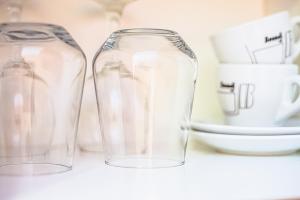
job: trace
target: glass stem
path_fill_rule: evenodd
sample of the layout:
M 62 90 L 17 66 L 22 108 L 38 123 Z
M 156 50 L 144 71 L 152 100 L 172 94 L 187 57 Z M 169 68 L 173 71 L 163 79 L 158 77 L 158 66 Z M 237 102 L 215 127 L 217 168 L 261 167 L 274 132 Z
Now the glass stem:
M 7 3 L 7 8 L 6 6 L 8 13 L 8 14 L 9 19 L 7 19 L 11 22 L 16 22 L 20 21 L 21 17 L 22 9 L 22 4 L 21 0 L 9 0 Z
M 7 3 L 6 7 L 8 14 L 8 18 L 9 22 L 18 22 L 21 20 L 22 8 L 22 1 L 20 0 L 9 0 Z M 21 54 L 22 47 L 19 45 L 14 45 L 12 50 L 12 54 L 13 56 L 12 60 L 16 62 L 19 61 L 23 61 Z
M 117 12 L 107 11 L 105 14 L 105 19 L 106 23 L 105 32 L 107 36 L 111 34 L 114 31 L 118 29 L 119 29 L 120 25 L 120 17 L 121 17 L 119 13 Z

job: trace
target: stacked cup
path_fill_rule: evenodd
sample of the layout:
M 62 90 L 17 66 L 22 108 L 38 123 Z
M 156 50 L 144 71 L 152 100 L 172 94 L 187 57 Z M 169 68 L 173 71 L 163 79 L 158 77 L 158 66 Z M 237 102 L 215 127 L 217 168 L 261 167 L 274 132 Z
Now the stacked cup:
M 300 41 L 294 42 L 294 37 L 293 30 L 300 22 L 300 17 L 290 19 L 287 12 L 281 12 L 276 14 L 232 28 L 226 30 L 212 37 L 212 42 L 218 58 L 221 63 L 218 68 L 219 79 L 218 82 L 218 92 L 221 105 L 225 115 L 225 123 L 229 125 L 240 126 L 254 126 L 265 127 L 282 126 L 285 121 L 300 110 L 300 98 L 296 90 L 300 85 L 300 77 L 297 72 L 298 68 L 293 62 L 300 52 Z

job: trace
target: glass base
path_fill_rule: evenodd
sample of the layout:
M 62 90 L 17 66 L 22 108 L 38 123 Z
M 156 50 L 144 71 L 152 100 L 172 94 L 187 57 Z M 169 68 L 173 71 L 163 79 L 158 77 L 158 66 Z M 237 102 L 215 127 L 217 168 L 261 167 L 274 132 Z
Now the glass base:
M 71 170 L 72 168 L 71 166 L 67 166 L 58 164 L 44 163 L 21 163 L 19 164 L 9 164 L 0 166 L 0 175 L 13 176 L 23 176 L 42 175 L 53 174 L 65 172 Z
M 105 162 L 108 165 L 116 167 L 131 168 L 165 168 L 172 167 L 181 166 L 185 164 L 185 161 L 183 160 L 164 159 L 162 158 L 144 158 L 133 156 L 125 156 L 127 157 L 106 159 Z

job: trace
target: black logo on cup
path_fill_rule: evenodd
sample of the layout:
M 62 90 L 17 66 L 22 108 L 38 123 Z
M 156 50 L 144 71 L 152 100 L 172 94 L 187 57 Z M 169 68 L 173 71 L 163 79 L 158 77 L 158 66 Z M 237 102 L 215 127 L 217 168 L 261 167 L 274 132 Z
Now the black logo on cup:
M 274 41 L 279 40 L 280 43 L 282 40 L 282 33 L 280 32 L 279 34 L 274 36 L 269 36 L 271 37 L 267 36 L 265 38 L 265 43 L 271 42 Z
M 220 84 L 218 92 L 221 98 L 223 99 L 224 103 L 222 106 L 223 110 L 226 115 L 239 115 L 239 114 L 241 110 L 250 109 L 254 106 L 255 85 L 251 83 L 243 83 L 237 84 L 233 82 L 225 82 L 221 81 Z

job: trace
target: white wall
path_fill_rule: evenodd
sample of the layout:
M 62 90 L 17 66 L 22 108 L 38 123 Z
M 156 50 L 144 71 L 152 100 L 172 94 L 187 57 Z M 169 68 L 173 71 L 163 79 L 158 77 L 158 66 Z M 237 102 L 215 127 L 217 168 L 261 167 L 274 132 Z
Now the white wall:
M 279 11 L 287 10 L 289 11 L 291 15 L 300 15 L 300 0 L 264 0 L 264 6 L 263 4 L 264 9 L 264 13 L 269 14 L 276 12 L 281 12 Z

